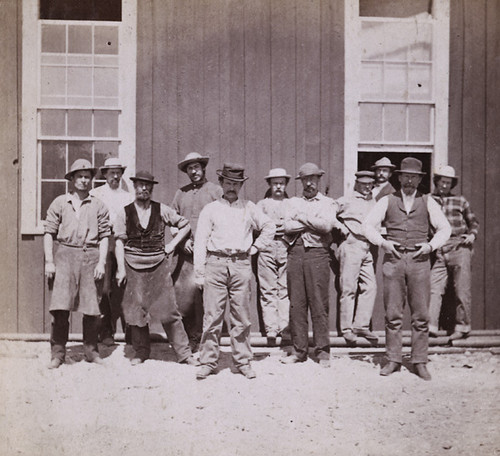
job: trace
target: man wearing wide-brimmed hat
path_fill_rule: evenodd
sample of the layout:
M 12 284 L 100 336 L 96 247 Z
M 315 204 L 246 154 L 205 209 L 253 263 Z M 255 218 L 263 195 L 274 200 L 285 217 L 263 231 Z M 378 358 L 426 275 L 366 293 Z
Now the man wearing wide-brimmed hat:
M 99 336 L 100 340 L 103 344 L 108 346 L 113 345 L 116 328 L 116 321 L 122 316 L 121 302 L 123 295 L 122 288 L 117 286 L 115 278 L 116 270 L 117 266 L 115 252 L 115 242 L 113 232 L 113 226 L 118 213 L 127 205 L 131 203 L 134 199 L 131 193 L 121 188 L 121 180 L 126 167 L 123 163 L 120 158 L 115 157 L 107 158 L 103 166 L 99 169 L 102 176 L 106 181 L 104 185 L 94 188 L 89 193 L 104 202 L 109 211 L 112 234 L 109 239 L 109 246 L 106 264 L 106 268 L 100 305 L 101 315 Z M 122 318 L 122 326 L 124 326 L 124 319 Z
M 197 379 L 202 380 L 215 373 L 219 358 L 219 341 L 223 324 L 225 309 L 229 304 L 230 324 L 230 334 L 233 362 L 240 373 L 251 380 L 256 375 L 250 365 L 252 354 L 250 343 L 250 286 L 252 275 L 250 256 L 266 248 L 273 240 L 275 233 L 275 225 L 253 202 L 240 199 L 239 193 L 247 177 L 242 166 L 237 164 L 225 163 L 222 169 L 217 171 L 224 196 L 206 205 L 201 211 L 195 236 L 194 251 L 194 264 L 196 283 L 203 288 L 204 315 L 202 340 L 200 346 L 200 360 L 201 366 L 196 375 Z M 260 231 L 260 235 L 254 240 L 253 231 Z
M 407 157 L 401 161 L 401 168 L 397 171 L 401 189 L 395 193 L 384 197 L 376 204 L 363 224 L 365 235 L 371 243 L 383 248 L 386 253 L 383 262 L 386 347 L 388 362 L 380 371 L 380 375 L 386 376 L 400 370 L 402 359 L 402 324 L 404 303 L 408 300 L 411 314 L 412 342 L 411 361 L 418 376 L 425 380 L 431 380 L 427 367 L 430 284 L 430 253 L 443 245 L 450 236 L 451 228 L 439 206 L 431 197 L 422 195 L 417 189 L 423 177 L 422 162 L 414 157 Z M 383 238 L 378 229 L 382 222 L 387 230 L 387 239 Z M 432 225 L 435 233 L 429 241 L 429 229 Z
M 373 247 L 363 234 L 362 224 L 370 210 L 374 207 L 375 203 L 371 193 L 374 181 L 374 173 L 370 171 L 357 171 L 355 177 L 354 194 L 343 196 L 335 201 L 337 223 L 335 227 L 340 230 L 343 236 L 336 253 L 339 263 L 340 313 L 340 328 L 343 336 L 348 345 L 355 345 L 358 336 L 365 338 L 375 346 L 378 341 L 377 337 L 370 329 L 370 323 L 376 298 L 377 290 L 373 254 Z
M 294 352 L 289 356 L 281 358 L 281 362 L 288 364 L 304 362 L 308 359 L 308 311 L 311 315 L 315 346 L 315 356 L 322 367 L 330 367 L 330 345 L 328 316 L 329 312 L 329 302 L 330 262 L 329 249 L 332 239 L 331 234 L 335 221 L 334 201 L 319 192 L 320 178 L 325 172 L 313 163 L 306 163 L 300 167 L 296 179 L 300 179 L 303 187 L 302 197 L 294 197 L 287 200 L 284 227 L 286 239 L 289 243 L 287 277 L 290 302 L 290 319 L 289 324 Z
M 278 334 L 288 339 L 289 303 L 287 285 L 287 245 L 283 238 L 284 232 L 283 224 L 286 214 L 286 187 L 291 177 L 284 168 L 272 168 L 264 179 L 269 186 L 270 195 L 257 203 L 264 213 L 269 216 L 276 226 L 276 234 L 272 243 L 266 248 L 260 251 L 258 257 L 258 273 L 260 293 L 260 301 L 265 329 L 269 345 L 275 345 Z
M 436 253 L 436 259 L 433 265 L 431 274 L 430 323 L 429 328 L 431 337 L 437 335 L 442 299 L 448 280 L 452 280 L 456 300 L 455 323 L 454 330 L 450 337 L 451 341 L 467 337 L 471 329 L 471 263 L 474 243 L 479 231 L 479 224 L 476 217 L 472 211 L 469 203 L 463 195 L 454 195 L 450 192 L 457 184 L 458 178 L 453 167 L 449 166 L 442 166 L 434 175 L 435 190 L 432 196 L 441 207 L 451 226 L 452 230 L 451 237 Z
M 396 190 L 389 181 L 393 171 L 396 167 L 387 157 L 382 157 L 381 159 L 377 160 L 371 168 L 375 174 L 375 182 L 372 191 L 373 198 L 377 201 L 381 199 L 384 196 L 394 193 Z
M 206 180 L 206 167 L 210 158 L 195 152 L 190 152 L 178 165 L 178 169 L 187 175 L 191 182 L 176 191 L 172 204 L 172 208 L 189 221 L 191 228 L 191 235 L 177 247 L 175 254 L 176 265 L 173 274 L 174 286 L 179 310 L 183 318 L 183 323 L 189 338 L 192 350 L 197 350 L 201 338 L 203 319 L 203 307 L 202 294 L 195 281 L 193 262 L 193 244 L 199 215 L 204 206 L 222 196 L 222 190 L 220 186 Z
M 89 194 L 93 177 L 97 171 L 86 159 L 77 159 L 64 177 L 72 183 L 73 190 L 67 194 L 58 196 L 48 208 L 44 232 L 45 274 L 48 279 L 53 281 L 53 288 L 49 310 L 52 316 L 51 342 L 51 357 L 50 368 L 57 368 L 64 362 L 69 329 L 69 311 L 80 311 L 83 315 L 83 338 L 85 359 L 90 362 L 102 363 L 98 350 L 99 303 L 108 247 L 108 238 L 110 234 L 109 213 L 104 203 Z M 59 245 L 54 257 L 53 250 L 53 237 L 58 241 Z
M 118 214 L 114 228 L 116 240 L 117 274 L 118 286 L 126 282 L 122 304 L 126 323 L 130 326 L 132 346 L 136 352 L 130 363 L 133 365 L 141 364 L 149 358 L 151 349 L 150 343 L 149 320 L 153 317 L 161 322 L 179 362 L 193 365 L 197 364 L 193 357 L 177 306 L 168 258 L 177 246 L 190 232 L 189 221 L 168 206 L 152 200 L 153 186 L 158 183 L 149 172 L 139 171 L 131 179 L 134 183 L 135 201 L 127 206 Z M 165 244 L 165 230 L 166 226 L 178 228 L 178 232 L 169 243 Z

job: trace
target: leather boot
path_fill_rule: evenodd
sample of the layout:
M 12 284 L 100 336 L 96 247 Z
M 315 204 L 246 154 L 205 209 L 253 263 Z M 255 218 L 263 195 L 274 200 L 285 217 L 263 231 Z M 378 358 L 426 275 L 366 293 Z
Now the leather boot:
M 100 364 L 102 363 L 102 358 L 100 358 L 98 350 L 98 338 L 100 318 L 99 316 L 85 315 L 84 314 L 82 323 L 83 327 L 83 337 L 84 353 L 85 357 L 88 362 L 94 362 Z
M 395 372 L 399 372 L 401 368 L 401 364 L 396 362 L 390 361 L 381 369 L 380 374 L 382 376 L 388 376 Z
M 150 344 L 150 340 L 149 325 L 142 327 L 131 325 L 130 327 L 131 333 L 132 345 L 135 351 L 135 355 L 131 362 L 134 365 L 142 363 L 149 358 L 151 349 Z
M 49 366 L 51 368 L 57 368 L 64 362 L 69 331 L 69 311 L 57 310 L 59 311 L 52 311 L 51 313 L 53 317 L 50 340 L 51 348 L 51 362 Z
M 415 365 L 414 363 L 414 368 L 415 374 L 424 380 L 429 381 L 431 380 L 431 376 L 427 369 L 426 364 L 424 363 L 416 363 Z

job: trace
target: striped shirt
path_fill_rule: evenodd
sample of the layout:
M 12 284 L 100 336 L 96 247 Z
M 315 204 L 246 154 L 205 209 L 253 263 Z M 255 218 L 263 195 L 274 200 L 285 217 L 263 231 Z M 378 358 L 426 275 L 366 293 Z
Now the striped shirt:
M 479 224 L 476 217 L 472 211 L 468 202 L 465 198 L 466 197 L 451 195 L 443 197 L 433 193 L 432 197 L 440 206 L 451 226 L 452 230 L 452 237 L 457 237 L 466 234 L 474 234 L 477 238 L 479 229 Z

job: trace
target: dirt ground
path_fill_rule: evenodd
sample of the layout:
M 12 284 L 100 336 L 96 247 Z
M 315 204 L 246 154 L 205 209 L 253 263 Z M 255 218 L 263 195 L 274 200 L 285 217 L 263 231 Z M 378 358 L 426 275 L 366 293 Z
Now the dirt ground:
M 82 344 L 71 344 L 69 358 L 71 362 L 56 370 L 48 370 L 49 343 L 0 341 L 0 433 L 0 455 L 87 456 L 169 455 L 226 456 L 288 455 L 500 455 L 500 357 L 487 351 L 450 355 L 430 355 L 429 369 L 434 379 L 426 383 L 405 369 L 387 378 L 379 376 L 381 356 L 363 355 L 355 358 L 332 356 L 332 367 L 326 370 L 312 361 L 297 365 L 283 365 L 278 361 L 282 353 L 279 349 L 260 349 L 253 364 L 258 378 L 250 381 L 232 371 L 231 359 L 226 347 L 222 353 L 219 373 L 203 381 L 195 381 L 195 368 L 175 363 L 172 352 L 166 343 L 153 344 L 153 359 L 133 368 L 126 357 L 131 355 L 123 343 L 105 350 L 106 366 L 95 365 L 82 361 Z

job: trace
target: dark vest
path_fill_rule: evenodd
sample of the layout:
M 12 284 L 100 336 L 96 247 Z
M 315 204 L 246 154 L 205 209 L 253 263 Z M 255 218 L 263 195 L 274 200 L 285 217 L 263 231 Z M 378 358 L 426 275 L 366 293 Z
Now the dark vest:
M 140 225 L 138 215 L 134 203 L 125 206 L 127 238 L 126 247 L 129 247 L 150 253 L 155 252 L 159 252 L 164 250 L 164 239 L 165 225 L 161 217 L 160 207 L 160 203 L 151 201 L 151 215 L 148 225 L 145 229 Z
M 412 209 L 408 215 L 406 212 L 401 194 L 401 190 L 388 196 L 388 206 L 385 218 L 384 225 L 387 230 L 387 239 L 398 242 L 404 247 L 412 248 L 418 243 L 424 243 L 428 241 L 429 225 L 429 216 L 427 206 L 427 201 L 421 193 L 417 192 Z

